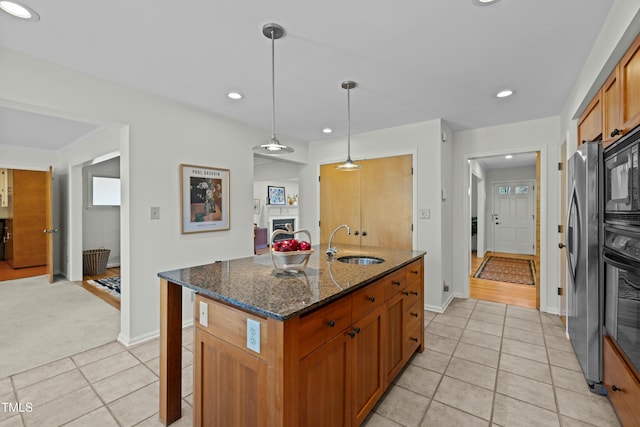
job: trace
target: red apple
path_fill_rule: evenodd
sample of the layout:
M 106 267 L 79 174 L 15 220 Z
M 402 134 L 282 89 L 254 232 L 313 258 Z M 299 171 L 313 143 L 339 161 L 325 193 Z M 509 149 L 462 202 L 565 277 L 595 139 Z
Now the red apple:
M 273 243 L 273 250 L 278 251 L 280 251 L 282 245 L 282 241 L 277 241 Z
M 307 241 L 300 241 L 298 245 L 298 249 L 306 251 L 311 249 L 311 246 L 309 242 Z
M 288 246 L 291 251 L 295 251 L 298 250 L 298 246 L 299 244 L 297 240 L 295 239 L 290 239 L 288 242 Z

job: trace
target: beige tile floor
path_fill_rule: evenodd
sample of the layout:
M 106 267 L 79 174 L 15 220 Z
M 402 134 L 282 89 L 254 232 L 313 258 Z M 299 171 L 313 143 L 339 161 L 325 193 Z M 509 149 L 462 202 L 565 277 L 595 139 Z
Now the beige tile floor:
M 618 426 L 618 421 L 607 399 L 590 393 L 579 370 L 578 363 L 558 318 L 533 310 L 474 300 L 455 300 L 443 314 L 425 312 L 426 350 L 414 357 L 365 422 L 368 427 L 397 426 Z M 17 426 L 160 426 L 158 415 L 158 377 L 159 351 L 158 340 L 128 349 L 117 343 L 112 343 L 0 380 L 0 427 Z M 183 417 L 174 426 L 192 426 L 192 382 L 193 347 L 191 330 L 183 334 Z M 2 402 L 20 402 L 22 412 L 9 410 Z

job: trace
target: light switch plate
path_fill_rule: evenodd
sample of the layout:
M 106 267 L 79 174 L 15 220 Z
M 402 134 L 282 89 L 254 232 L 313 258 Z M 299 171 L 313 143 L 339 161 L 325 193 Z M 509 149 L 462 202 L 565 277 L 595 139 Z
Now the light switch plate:
M 151 207 L 150 210 L 150 219 L 153 220 L 159 220 L 160 218 L 160 208 L 158 207 Z
M 208 327 L 208 305 L 204 302 L 200 301 L 199 304 L 199 322 L 202 326 L 207 327 Z
M 430 209 L 421 209 L 420 212 L 420 218 L 423 219 L 430 219 Z
M 260 353 L 260 324 L 259 322 L 249 318 L 247 318 L 247 348 L 256 352 L 256 353 Z

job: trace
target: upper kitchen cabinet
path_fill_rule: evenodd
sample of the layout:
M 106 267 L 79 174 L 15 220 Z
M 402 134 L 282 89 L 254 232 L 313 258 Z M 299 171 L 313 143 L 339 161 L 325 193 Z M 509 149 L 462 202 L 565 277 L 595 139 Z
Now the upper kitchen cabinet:
M 640 37 L 639 35 L 627 51 L 618 65 L 618 69 L 620 81 L 621 101 L 620 105 L 621 111 L 621 125 L 619 129 L 623 134 L 628 132 L 640 123 Z
M 412 155 L 404 155 L 358 161 L 362 167 L 359 171 L 351 172 L 335 171 L 336 164 L 322 165 L 320 169 L 320 242 L 327 243 L 333 230 L 341 224 L 347 224 L 351 230 L 351 236 L 341 229 L 334 237 L 333 243 L 337 245 L 343 243 L 392 248 L 412 249 L 413 192 Z
M 601 92 L 600 90 L 587 107 L 585 111 L 580 118 L 578 124 L 578 145 L 579 145 L 586 141 L 591 141 L 600 140 L 602 133 L 602 111 Z
M 602 139 L 603 147 L 607 147 L 640 124 L 640 34 L 626 52 L 616 67 L 587 107 L 580 117 L 578 124 L 578 145 L 585 141 L 593 141 Z

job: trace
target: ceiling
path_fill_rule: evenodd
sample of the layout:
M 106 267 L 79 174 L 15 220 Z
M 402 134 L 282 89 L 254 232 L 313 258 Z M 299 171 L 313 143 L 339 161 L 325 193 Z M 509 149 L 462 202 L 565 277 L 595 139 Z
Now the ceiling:
M 506 159 L 504 155 L 475 158 L 474 160 L 478 162 L 485 170 L 518 168 L 531 167 L 536 167 L 536 152 L 529 152 L 527 153 L 522 153 L 512 154 L 510 159 Z
M 285 37 L 275 41 L 276 132 L 310 142 L 347 134 L 346 91 L 339 86 L 343 80 L 354 80 L 359 85 L 351 91 L 351 126 L 353 134 L 439 118 L 445 119 L 453 130 L 470 129 L 559 115 L 614 0 L 502 0 L 490 6 L 477 6 L 473 0 L 441 0 L 396 2 L 376 0 L 301 2 L 294 0 L 257 1 L 149 0 L 126 1 L 22 0 L 41 15 L 39 22 L 24 22 L 0 12 L 0 46 L 5 47 L 267 129 L 271 128 L 271 42 L 262 33 L 262 25 L 273 21 L 285 27 Z M 62 142 L 32 140 L 21 135 L 26 127 L 23 118 L 15 121 L 2 116 L 23 113 L 0 108 L 0 144 L 47 146 L 50 150 Z M 29 117 L 30 126 L 42 130 L 47 119 L 38 115 Z M 516 91 L 512 97 L 499 99 L 494 96 L 497 91 L 507 87 Z M 225 96 L 230 89 L 244 93 L 244 99 L 234 102 Z M 61 119 L 58 128 L 78 128 L 76 123 Z M 320 132 L 325 125 L 334 129 L 332 136 Z

